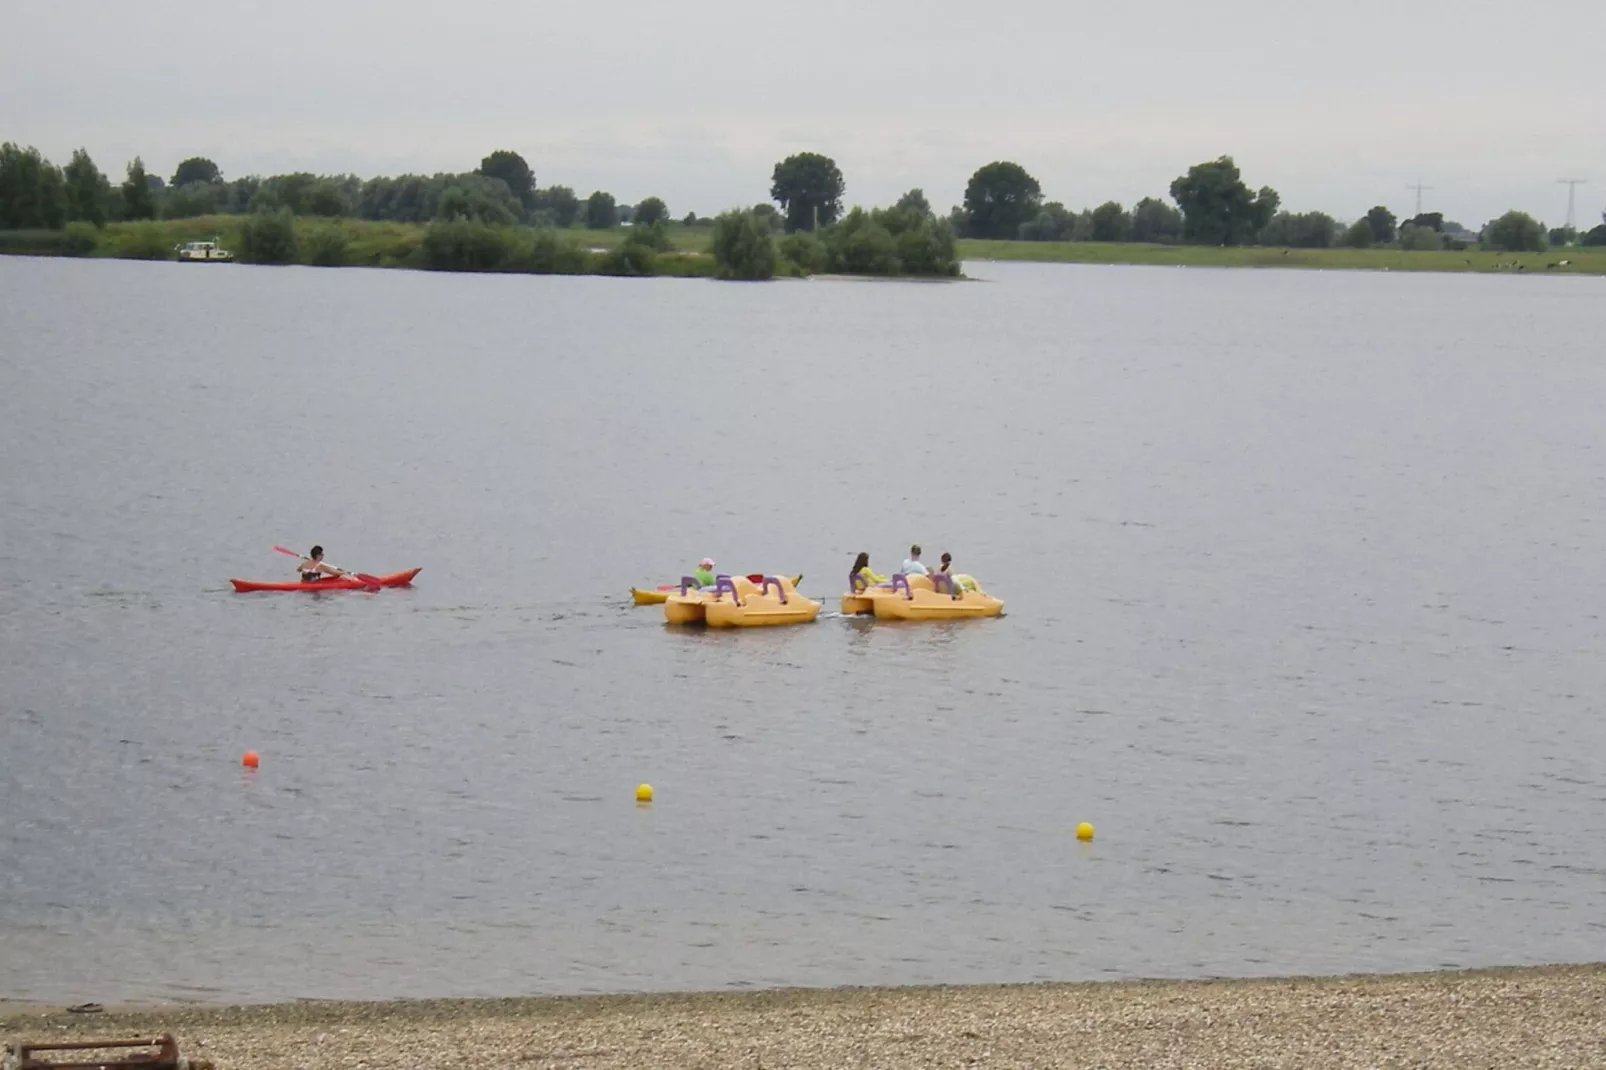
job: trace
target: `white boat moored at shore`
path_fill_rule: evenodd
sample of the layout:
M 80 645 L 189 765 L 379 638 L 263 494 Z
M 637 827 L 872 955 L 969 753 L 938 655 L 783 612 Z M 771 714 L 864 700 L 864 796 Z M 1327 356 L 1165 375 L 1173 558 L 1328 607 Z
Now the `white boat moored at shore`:
M 179 262 L 231 262 L 234 258 L 232 253 L 219 247 L 215 241 L 191 241 L 175 247 Z

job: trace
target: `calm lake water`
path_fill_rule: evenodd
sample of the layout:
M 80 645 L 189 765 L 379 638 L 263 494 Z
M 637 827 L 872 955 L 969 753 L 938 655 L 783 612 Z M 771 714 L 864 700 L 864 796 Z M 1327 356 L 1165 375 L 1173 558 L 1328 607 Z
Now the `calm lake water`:
M 1606 959 L 1606 657 L 1606 368 L 1599 345 L 1603 280 L 971 264 L 972 284 L 775 283 L 771 285 L 0 259 L 0 998 L 46 1001 L 487 995 L 770 986 L 1325 973 Z M 706 554 L 731 571 L 798 572 L 827 609 L 812 626 L 725 633 L 667 630 L 658 607 L 630 607 L 627 587 L 674 580 Z M 834 614 L 855 551 L 890 572 L 916 540 L 1008 601 L 1001 619 L 898 627 Z M 423 566 L 416 589 L 317 595 L 232 593 L 228 578 L 290 579 L 294 564 L 269 548 L 319 542 L 337 565 L 374 572 Z

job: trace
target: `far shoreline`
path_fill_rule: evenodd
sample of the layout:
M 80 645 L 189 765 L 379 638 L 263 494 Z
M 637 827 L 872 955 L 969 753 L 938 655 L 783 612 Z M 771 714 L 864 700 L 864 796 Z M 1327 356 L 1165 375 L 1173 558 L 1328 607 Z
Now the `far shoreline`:
M 54 1041 L 173 1034 L 188 1058 L 212 1060 L 219 1070 L 263 1070 L 293 1065 L 486 1065 L 625 1067 L 705 1065 L 784 1066 L 1077 1065 L 1117 1068 L 1218 1065 L 1285 1065 L 1306 1068 L 1396 1066 L 1579 1066 L 1597 1063 L 1604 1037 L 1600 1008 L 1606 1005 L 1606 962 L 1411 973 L 1244 979 L 1106 981 L 991 985 L 775 989 L 754 991 L 349 1002 L 312 1000 L 244 1006 L 172 1004 L 77 1013 L 0 1002 L 0 1031 L 9 1039 Z
M 959 238 L 953 251 L 961 271 L 964 263 L 1058 263 L 1096 265 L 1287 269 L 1380 272 L 1606 276 L 1606 247 L 1565 246 L 1541 252 L 1507 252 L 1479 248 L 1415 251 L 1394 246 L 1307 248 L 1128 243 L 1011 241 Z M 95 259 L 174 260 L 176 243 L 217 240 L 225 249 L 238 249 L 242 216 L 205 216 L 148 223 L 115 223 L 94 232 L 0 231 L 0 254 Z M 554 242 L 573 246 L 579 260 L 560 271 L 504 266 L 483 271 L 488 274 L 562 274 L 625 277 L 712 277 L 718 274 L 710 249 L 712 227 L 671 224 L 664 229 L 670 246 L 660 251 L 642 273 L 611 262 L 612 253 L 629 239 L 633 229 L 625 226 L 602 230 L 570 229 L 544 231 Z M 417 254 L 427 227 L 417 224 L 296 217 L 300 250 L 294 263 L 304 266 L 361 267 L 429 271 Z M 951 276 L 914 274 L 864 275 L 807 272 L 780 262 L 775 278 L 801 277 L 827 281 L 951 281 Z M 320 259 L 322 243 L 333 235 L 341 254 L 332 260 Z M 229 264 L 198 264 L 189 266 L 216 270 Z M 527 236 L 537 233 L 528 227 L 512 229 Z

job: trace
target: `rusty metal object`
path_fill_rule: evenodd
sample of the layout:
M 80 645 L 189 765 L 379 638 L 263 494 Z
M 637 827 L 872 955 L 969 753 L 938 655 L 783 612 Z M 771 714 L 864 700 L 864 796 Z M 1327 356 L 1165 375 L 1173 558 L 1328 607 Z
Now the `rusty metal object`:
M 181 1055 L 175 1038 L 168 1033 L 154 1038 L 83 1040 L 64 1042 L 12 1042 L 0 1064 L 0 1070 L 212 1070 L 209 1060 L 191 1060 Z M 39 1057 L 40 1053 L 111 1051 L 120 1049 L 155 1049 L 132 1052 L 124 1057 L 85 1062 L 61 1061 Z

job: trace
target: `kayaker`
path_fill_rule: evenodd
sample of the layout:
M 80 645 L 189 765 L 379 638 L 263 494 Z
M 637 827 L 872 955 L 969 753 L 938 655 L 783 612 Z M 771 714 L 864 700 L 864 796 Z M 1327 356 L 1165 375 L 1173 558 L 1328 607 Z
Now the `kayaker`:
M 717 578 L 713 571 L 715 563 L 712 559 L 704 557 L 692 575 L 700 587 L 712 587 L 716 585 Z
M 910 557 L 904 561 L 901 570 L 904 575 L 928 575 L 928 569 L 919 559 L 922 551 L 919 544 L 913 544 L 910 549 Z
M 299 561 L 298 570 L 302 581 L 311 583 L 344 576 L 344 571 L 323 563 L 324 549 L 319 545 L 314 545 L 306 558 Z
M 870 558 L 868 552 L 859 552 L 850 571 L 850 586 L 852 577 L 861 577 L 865 582 L 866 586 L 885 583 L 887 578 L 874 572 L 869 568 Z

